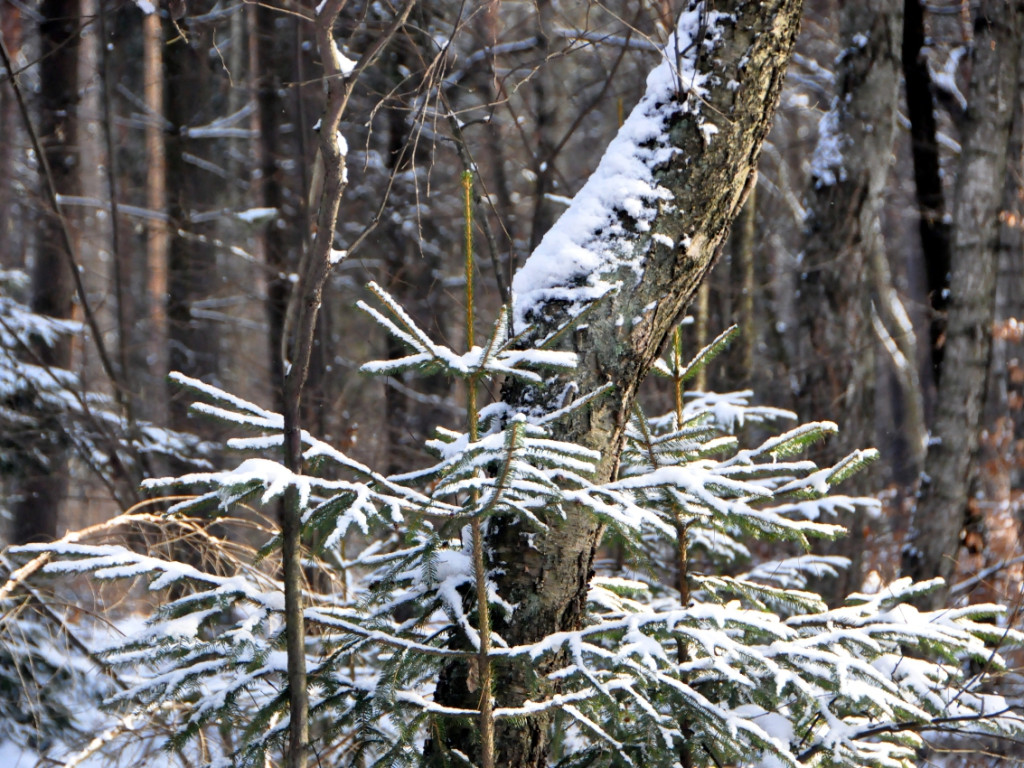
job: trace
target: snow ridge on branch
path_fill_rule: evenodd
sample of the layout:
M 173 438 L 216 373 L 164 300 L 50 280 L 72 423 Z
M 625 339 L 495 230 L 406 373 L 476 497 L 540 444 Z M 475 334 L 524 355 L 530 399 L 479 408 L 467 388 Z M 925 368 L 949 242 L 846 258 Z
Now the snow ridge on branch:
M 663 60 L 648 76 L 645 93 L 622 126 L 588 180 L 513 279 L 514 328 L 521 329 L 528 325 L 537 307 L 553 301 L 565 303 L 571 316 L 577 314 L 588 304 L 616 288 L 615 275 L 625 268 L 641 273 L 644 258 L 634 249 L 635 232 L 647 232 L 660 207 L 671 204 L 673 195 L 656 181 L 655 172 L 667 163 L 677 151 L 669 142 L 670 126 L 682 114 L 695 116 L 703 127 L 706 140 L 712 140 L 714 125 L 704 123 L 700 113 L 709 75 L 696 68 L 700 52 L 717 44 L 716 24 L 729 17 L 708 9 L 705 2 L 691 2 L 689 9 L 680 14 L 677 28 L 663 50 Z

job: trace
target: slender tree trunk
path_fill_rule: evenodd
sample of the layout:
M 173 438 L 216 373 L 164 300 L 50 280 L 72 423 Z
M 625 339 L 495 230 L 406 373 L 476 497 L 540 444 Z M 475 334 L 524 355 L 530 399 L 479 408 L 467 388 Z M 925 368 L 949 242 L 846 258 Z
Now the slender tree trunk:
M 37 128 L 55 191 L 59 194 L 76 195 L 79 189 L 78 126 L 77 106 L 79 101 L 78 70 L 80 7 L 78 0 L 44 0 L 39 7 L 40 23 L 39 117 Z M 67 458 L 59 425 L 52 423 L 39 430 L 35 437 L 35 444 L 25 451 L 25 456 L 34 456 L 22 470 L 12 507 L 14 519 L 13 543 L 53 538 L 57 532 L 59 509 L 68 487 Z M 73 255 L 65 252 L 68 243 L 61 230 L 70 224 L 57 213 L 49 209 L 39 216 L 36 253 L 31 276 L 31 308 L 34 313 L 56 318 L 71 317 L 74 289 L 70 266 Z M 31 345 L 34 363 L 67 369 L 71 362 L 71 340 L 64 337 L 51 343 L 38 339 Z
M 926 275 L 931 315 L 929 332 L 931 364 L 934 382 L 939 383 L 944 351 L 950 265 L 950 230 L 938 148 L 934 98 L 931 77 L 924 54 L 925 41 L 924 0 L 904 0 L 904 27 L 901 53 L 911 140 L 916 196 L 919 213 L 919 228 Z
M 552 202 L 547 197 L 554 189 L 556 149 L 557 138 L 555 134 L 558 114 L 558 96 L 555 75 L 547 60 L 553 53 L 554 9 L 551 0 L 536 0 L 536 34 L 540 42 L 538 54 L 540 60 L 537 71 L 532 79 L 533 113 L 535 121 L 535 165 L 532 170 L 536 176 L 533 198 L 534 204 L 530 233 L 530 250 L 535 249 L 555 219 Z
M 306 235 L 302 230 L 306 222 L 303 190 L 296 183 L 296 176 L 285 169 L 281 161 L 294 141 L 282 132 L 282 123 L 295 123 L 295 101 L 286 98 L 285 81 L 296 82 L 295 19 L 268 5 L 257 5 L 254 10 L 256 18 L 256 94 L 260 126 L 259 147 L 263 205 L 276 211 L 262 233 L 267 282 L 266 305 L 271 382 L 278 408 L 283 406 L 284 360 L 283 339 L 289 294 L 289 274 L 298 268 L 301 249 Z
M 4 74 L 0 79 L 0 136 L 5 137 L 0 143 L 0 178 L 6 181 L 0 185 L 0 242 L 5 244 L 0 250 L 0 269 L 13 269 L 22 267 L 21 256 L 24 252 L 24 247 L 19 248 L 21 239 L 19 233 L 26 218 L 19 211 L 23 203 L 14 193 L 15 161 L 19 139 L 16 101 Z M 16 60 L 21 48 L 23 31 L 21 9 L 6 0 L 0 0 L 0 32 L 11 57 Z
M 972 71 L 962 153 L 953 210 L 952 269 L 945 358 L 949 361 L 940 380 L 937 413 L 920 493 L 902 555 L 902 573 L 918 580 L 940 577 L 949 582 L 955 571 L 973 461 L 978 444 L 992 341 L 998 256 L 999 211 L 1003 197 L 1011 124 L 1017 93 L 1024 1 L 983 0 L 977 17 L 972 55 Z M 946 589 L 929 596 L 923 603 L 935 608 L 944 602 Z
M 168 235 L 166 219 L 167 205 L 166 184 L 167 180 L 166 157 L 162 122 L 164 111 L 163 51 L 163 36 L 159 15 L 154 13 L 145 15 L 143 21 L 144 101 L 149 111 L 145 126 L 146 206 L 153 216 L 146 221 L 146 253 L 148 313 L 147 355 L 152 370 L 160 372 L 168 370 L 168 341 L 166 301 L 168 283 L 167 272 Z M 166 423 L 167 416 L 164 397 L 147 398 L 146 415 L 157 423 Z
M 607 479 L 615 473 L 628 416 L 638 388 L 667 337 L 711 267 L 719 247 L 751 186 L 760 147 L 769 127 L 796 36 L 802 4 L 798 1 L 776 0 L 757 2 L 716 2 L 714 10 L 733 17 L 702 17 L 714 26 L 703 30 L 718 35 L 715 46 L 706 46 L 700 29 L 693 29 L 698 44 L 678 52 L 681 63 L 716 74 L 701 99 L 701 118 L 681 108 L 665 127 L 674 152 L 653 169 L 656 181 L 672 194 L 672 206 L 662 206 L 648 228 L 642 228 L 624 211 L 618 211 L 627 231 L 634 233 L 626 258 L 636 257 L 639 266 L 616 272 L 622 287 L 589 306 L 585 325 L 560 334 L 558 344 L 579 354 L 579 366 L 572 374 L 543 386 L 508 384 L 502 396 L 512 408 L 535 412 L 558 408 L 567 386 L 583 394 L 612 381 L 616 388 L 590 408 L 554 428 L 556 438 L 572 440 L 603 451 L 597 479 Z M 577 629 L 582 621 L 593 561 L 603 528 L 591 515 L 569 510 L 564 520 L 552 514 L 545 531 L 526 530 L 520 520 L 500 517 L 489 520 L 487 535 L 489 567 L 503 599 L 517 606 L 513 616 L 494 615 L 494 630 L 510 644 L 528 644 L 558 631 Z M 510 768 L 542 766 L 547 760 L 550 719 L 544 713 L 515 721 L 499 720 L 496 764 Z M 550 694 L 555 684 L 544 677 L 550 668 L 516 664 L 495 665 L 497 707 L 512 706 Z M 529 316 L 535 326 L 523 343 L 534 344 L 572 322 L 563 300 L 535 300 Z M 436 698 L 447 705 L 476 707 L 479 693 L 468 692 L 466 666 L 450 665 L 439 682 Z M 443 764 L 444 746 L 431 744 L 433 763 Z M 573 278 L 565 286 L 554 281 L 549 295 L 563 297 Z M 454 735 L 444 747 L 475 750 Z M 684 83 L 675 96 L 681 103 L 693 98 Z M 589 245 L 599 250 L 607 244 L 597 232 Z M 532 547 L 523 545 L 526 533 L 536 533 Z M 704 8 L 702 3 L 689 3 L 688 10 Z M 621 318 L 639 318 L 636 323 L 623 323 Z M 703 119 L 715 126 L 717 133 L 711 133 Z M 642 101 L 639 110 L 653 106 Z
M 754 298 L 756 289 L 755 259 L 757 230 L 757 186 L 751 190 L 739 218 L 734 226 L 731 246 L 732 284 L 739 289 L 734 306 L 733 320 L 740 328 L 740 334 L 737 341 L 738 351 L 731 356 L 730 376 L 729 380 L 743 386 L 748 385 L 754 377 L 755 353 L 758 341 L 758 331 Z
M 711 287 L 710 279 L 703 281 L 698 290 L 693 313 L 695 317 L 694 328 L 695 346 L 698 350 L 707 345 L 710 340 L 709 335 L 710 313 L 710 299 Z M 708 387 L 707 370 L 702 368 L 694 379 L 694 389 L 698 391 L 707 391 Z
M 516 247 L 522 227 L 515 213 L 511 190 L 512 184 L 506 170 L 509 153 L 507 142 L 511 133 L 509 126 L 493 118 L 484 136 L 486 155 L 480 159 L 481 173 L 489 173 L 490 177 L 486 179 L 487 189 L 492 190 L 496 201 L 492 211 L 481 212 L 481 216 L 493 213 L 492 227 L 497 233 L 497 246 L 502 252 L 496 256 L 499 261 L 502 254 L 507 255 L 507 263 L 502 264 L 503 273 L 495 278 L 506 294 L 516 262 Z M 498 44 L 502 23 L 500 0 L 488 0 L 485 11 L 477 16 L 477 33 L 491 49 L 488 53 L 486 67 L 482 67 L 477 71 L 478 92 L 483 103 L 493 105 L 490 110 L 496 110 L 498 105 L 508 98 L 498 69 L 493 47 Z M 509 301 L 508 295 L 503 295 L 502 300 Z
M 333 27 L 347 0 L 327 0 L 320 6 L 314 25 L 316 43 L 323 65 L 325 100 L 318 138 L 320 158 L 323 164 L 323 181 L 315 200 L 315 236 L 304 258 L 285 325 L 287 334 L 281 343 L 285 353 L 283 400 L 284 463 L 292 473 L 301 474 L 303 470 L 301 439 L 303 391 L 309 374 L 324 286 L 331 268 L 335 228 L 342 195 L 347 184 L 346 145 L 340 131 L 340 123 L 358 76 L 340 72 L 340 61 L 331 53 L 337 51 Z M 302 524 L 298 488 L 292 483 L 285 493 L 281 517 L 283 578 L 285 590 L 286 645 L 289 713 L 289 742 L 285 757 L 286 768 L 304 768 L 309 758 L 309 693 L 307 689 L 302 562 Z M 370 44 L 354 68 L 359 73 L 376 58 L 405 23 L 414 4 L 414 0 L 408 0 L 397 12 L 388 29 Z

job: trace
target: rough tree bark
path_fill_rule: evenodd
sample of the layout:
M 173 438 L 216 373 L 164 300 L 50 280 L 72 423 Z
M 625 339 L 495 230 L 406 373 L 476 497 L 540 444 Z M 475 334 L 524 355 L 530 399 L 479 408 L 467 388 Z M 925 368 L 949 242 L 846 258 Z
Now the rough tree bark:
M 973 458 L 977 450 L 992 340 L 998 255 L 999 213 L 1003 195 L 1011 125 L 1018 82 L 1017 70 L 1024 13 L 1023 0 L 983 0 L 976 20 L 971 77 L 960 167 L 956 187 L 953 216 L 951 291 L 946 334 L 945 359 L 955 364 L 945 366 L 940 382 L 936 417 L 925 467 L 925 475 L 902 555 L 902 574 L 921 580 L 940 576 L 948 582 L 955 570 Z M 947 589 L 930 594 L 924 604 L 934 608 L 944 603 Z
M 898 0 L 872 0 L 862 3 L 845 3 L 841 11 L 840 46 L 836 74 L 836 90 L 831 107 L 819 124 L 819 138 L 812 163 L 805 245 L 802 257 L 798 306 L 801 327 L 800 386 L 797 408 L 803 420 L 832 418 L 844 422 L 844 442 L 859 445 L 869 436 L 871 421 L 863 402 L 873 383 L 868 379 L 873 366 L 873 336 L 866 321 L 869 307 L 867 265 L 870 251 L 884 248 L 879 230 L 879 213 L 889 168 L 897 104 L 901 15 Z
M 517 295 L 517 312 L 534 324 L 525 341 L 533 344 L 558 334 L 558 346 L 578 353 L 579 368 L 544 387 L 509 384 L 502 395 L 510 406 L 526 411 L 556 409 L 567 392 L 588 393 L 611 381 L 615 390 L 587 410 L 558 425 L 555 436 L 602 450 L 597 479 L 608 479 L 615 473 L 630 410 L 639 386 L 669 334 L 714 263 L 718 249 L 753 182 L 760 148 L 769 127 L 799 25 L 801 0 L 767 0 L 757 3 L 732 0 L 713 3 L 687 2 L 684 14 L 693 25 L 694 43 L 670 52 L 681 72 L 715 73 L 698 99 L 688 78 L 680 78 L 670 104 L 642 102 L 638 109 L 661 109 L 672 115 L 663 126 L 667 145 L 676 149 L 652 169 L 655 182 L 670 193 L 671 201 L 661 201 L 647 228 L 621 208 L 613 212 L 626 236 L 615 241 L 621 250 L 618 270 L 601 276 L 620 285 L 587 307 L 586 321 L 573 326 L 564 295 L 588 275 L 573 274 L 554 281 L 528 299 Z M 527 644 L 558 631 L 580 626 L 595 552 L 602 534 L 602 523 L 587 514 L 569 512 L 565 519 L 549 518 L 546 531 L 527 530 L 519 520 L 498 517 L 489 521 L 487 543 L 491 573 L 503 598 L 518 607 L 511 617 L 495 614 L 495 631 L 511 644 Z M 544 766 L 548 751 L 548 715 L 542 714 L 515 722 L 499 721 L 495 764 L 515 768 Z M 497 706 L 514 706 L 551 692 L 552 683 L 544 679 L 545 668 L 495 664 Z M 447 705 L 475 707 L 481 693 L 467 690 L 467 669 L 453 665 L 444 671 L 435 696 Z M 476 750 L 457 729 L 447 729 L 446 747 Z M 591 231 L 586 247 L 604 248 L 614 238 L 607 231 Z M 436 763 L 443 763 L 444 748 L 431 744 Z M 519 274 L 538 258 L 548 258 L 543 244 Z M 536 534 L 528 548 L 526 533 Z
M 802 421 L 835 420 L 841 427 L 840 437 L 823 449 L 822 462 L 832 462 L 850 451 L 874 442 L 875 382 L 879 362 L 871 319 L 874 311 L 889 329 L 888 337 L 913 342 L 891 308 L 899 303 L 892 290 L 880 220 L 895 133 L 899 83 L 903 3 L 899 0 L 866 0 L 843 3 L 840 13 L 840 50 L 836 66 L 836 89 L 830 109 L 820 122 L 818 144 L 813 158 L 805 244 L 802 259 L 797 308 L 800 325 L 798 370 L 794 371 L 800 386 L 796 409 Z M 821 545 L 824 553 L 849 557 L 851 565 L 837 578 L 819 586 L 829 603 L 837 603 L 860 586 L 865 535 L 859 513 L 848 513 L 838 519 L 851 533 L 838 542 Z M 905 409 L 916 416 L 913 443 L 924 445 L 919 406 Z M 907 402 L 916 405 L 921 393 L 913 384 L 903 391 Z M 913 351 L 903 351 L 911 371 L 915 371 Z

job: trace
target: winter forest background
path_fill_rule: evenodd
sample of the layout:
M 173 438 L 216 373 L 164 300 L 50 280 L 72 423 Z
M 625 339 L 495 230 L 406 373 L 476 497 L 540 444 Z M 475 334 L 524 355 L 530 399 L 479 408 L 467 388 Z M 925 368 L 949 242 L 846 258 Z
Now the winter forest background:
M 246 1 L 0 0 L 0 517 L 0 763 L 7 765 L 853 766 L 1008 765 L 1024 762 L 1019 635 L 1024 558 L 1024 6 L 1020 0 L 716 0 Z

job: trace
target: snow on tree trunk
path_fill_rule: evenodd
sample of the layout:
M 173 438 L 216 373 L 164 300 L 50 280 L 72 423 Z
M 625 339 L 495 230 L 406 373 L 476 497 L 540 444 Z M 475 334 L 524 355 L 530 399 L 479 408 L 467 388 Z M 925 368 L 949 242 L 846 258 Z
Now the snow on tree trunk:
M 925 476 L 902 556 L 902 573 L 919 580 L 940 576 L 948 581 L 954 574 L 968 493 L 972 461 L 977 448 L 983 408 L 994 317 L 999 217 L 1007 165 L 1007 152 L 1018 83 L 1017 67 L 1020 54 L 1024 1 L 986 0 L 979 10 L 972 56 L 972 72 L 962 154 L 953 210 L 952 271 L 945 357 L 947 361 L 940 382 L 937 413 L 925 467 Z M 932 606 L 944 601 L 944 591 L 928 596 Z
M 670 332 L 712 266 L 719 247 L 753 182 L 759 150 L 770 125 L 799 25 L 802 3 L 798 0 L 774 0 L 758 3 L 735 0 L 723 3 L 688 2 L 662 64 L 649 76 L 646 92 L 582 190 L 514 278 L 514 331 L 524 333 L 523 345 L 571 350 L 579 354 L 579 367 L 540 386 L 512 382 L 506 386 L 502 398 L 516 409 L 547 413 L 558 408 L 574 393 L 587 393 L 611 381 L 612 392 L 556 427 L 554 436 L 602 451 L 598 480 L 614 476 L 635 393 Z M 495 631 L 511 644 L 530 644 L 551 633 L 578 628 L 603 527 L 591 514 L 582 512 L 551 520 L 545 532 L 529 537 L 520 520 L 497 517 L 488 526 L 489 563 L 503 598 L 517 607 L 511 617 L 496 616 Z M 544 765 L 547 752 L 546 712 L 518 722 L 501 721 L 498 728 L 496 765 L 521 767 Z M 497 705 L 514 706 L 547 694 L 544 669 L 530 669 L 527 662 L 510 662 L 495 669 Z M 475 707 L 481 692 L 469 690 L 467 669 L 454 663 L 446 669 L 438 685 L 437 700 L 447 705 Z M 444 735 L 448 746 L 466 749 L 465 732 L 453 726 Z

